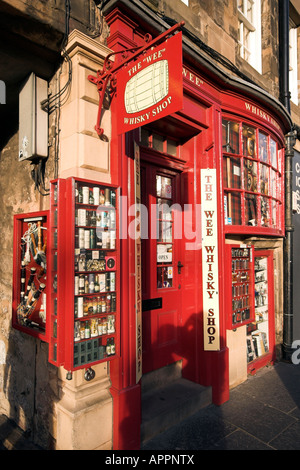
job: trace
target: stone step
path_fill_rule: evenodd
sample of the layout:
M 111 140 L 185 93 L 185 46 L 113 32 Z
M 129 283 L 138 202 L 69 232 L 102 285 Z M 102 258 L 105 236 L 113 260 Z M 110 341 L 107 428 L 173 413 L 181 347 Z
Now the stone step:
M 195 413 L 200 409 L 207 406 L 212 403 L 211 387 L 204 387 L 182 378 L 176 378 L 174 381 L 167 382 L 165 386 L 155 387 L 154 388 L 142 393 L 142 413 L 141 436 L 141 442 L 144 443 L 150 439 L 185 419 Z

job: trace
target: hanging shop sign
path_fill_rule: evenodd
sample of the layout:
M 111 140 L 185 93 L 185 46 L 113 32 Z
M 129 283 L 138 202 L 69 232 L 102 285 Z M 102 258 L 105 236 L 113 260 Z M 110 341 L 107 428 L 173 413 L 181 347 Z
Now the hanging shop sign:
M 104 130 L 101 126 L 102 108 L 105 94 L 108 93 L 111 97 L 115 96 L 117 101 L 117 133 L 120 134 L 134 129 L 176 112 L 182 108 L 183 100 L 182 53 L 182 34 L 180 30 L 184 24 L 183 20 L 169 29 L 153 40 L 150 34 L 145 35 L 141 46 L 110 53 L 105 59 L 102 70 L 98 70 L 96 76 L 89 75 L 88 80 L 96 85 L 99 93 L 99 103 L 97 120 L 95 129 L 100 138 L 104 136 Z M 110 58 L 117 54 L 121 54 L 126 59 L 114 65 Z
M 201 172 L 201 192 L 202 238 L 202 263 L 203 285 L 203 317 L 204 339 L 204 350 L 212 351 L 216 351 L 220 349 L 219 316 L 219 287 L 218 279 L 219 275 L 218 262 L 218 237 L 217 214 L 217 202 L 216 197 L 217 193 L 216 176 L 216 169 L 203 169 Z
M 117 108 L 118 112 L 117 119 L 118 134 L 126 132 L 150 123 L 157 120 L 174 113 L 182 109 L 183 103 L 182 51 L 182 32 L 178 33 L 157 46 L 150 49 L 136 60 L 123 67 L 117 76 Z

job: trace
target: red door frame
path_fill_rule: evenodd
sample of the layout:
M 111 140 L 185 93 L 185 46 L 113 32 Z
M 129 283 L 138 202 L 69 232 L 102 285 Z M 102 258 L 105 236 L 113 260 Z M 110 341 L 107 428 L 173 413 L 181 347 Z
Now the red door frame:
M 176 204 L 180 205 L 180 174 L 171 170 L 158 165 L 143 161 L 143 154 L 141 154 L 141 166 L 147 172 L 146 181 L 142 181 L 142 202 L 148 209 L 148 237 L 141 242 L 145 244 L 142 252 L 145 264 L 142 267 L 143 277 L 142 281 L 143 289 L 143 300 L 155 298 L 160 298 L 162 303 L 162 308 L 143 312 L 143 346 L 147 341 L 148 351 L 143 348 L 143 374 L 157 369 L 181 359 L 180 352 L 182 315 L 181 306 L 182 296 L 181 281 L 183 273 L 179 274 L 177 264 L 181 259 L 181 249 L 182 245 L 181 241 L 175 237 L 175 224 L 177 226 L 173 218 L 173 226 L 172 230 L 173 260 L 172 258 L 173 272 L 172 287 L 163 289 L 157 289 L 156 268 L 156 254 L 157 240 L 151 236 L 152 225 L 151 223 L 154 215 L 149 206 L 152 204 L 157 204 L 155 189 L 156 175 L 159 174 L 172 179 L 172 206 Z M 159 329 L 159 317 L 163 318 L 167 310 L 177 311 L 175 322 L 174 324 L 166 324 L 164 320 Z M 173 333 L 177 336 L 177 341 L 176 346 L 173 341 L 168 345 L 167 337 L 170 340 Z M 165 345 L 158 344 L 161 335 L 165 341 Z M 175 217 L 174 210 L 172 210 L 174 218 Z

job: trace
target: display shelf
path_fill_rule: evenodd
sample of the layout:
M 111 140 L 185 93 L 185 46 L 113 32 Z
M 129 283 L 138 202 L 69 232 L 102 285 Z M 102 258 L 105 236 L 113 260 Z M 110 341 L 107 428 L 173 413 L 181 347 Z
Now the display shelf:
M 234 329 L 253 321 L 254 319 L 254 295 L 253 272 L 253 247 L 249 246 L 231 245 L 226 245 L 226 258 L 228 274 L 226 277 L 227 287 L 226 291 L 228 292 L 227 298 L 226 321 L 227 329 Z
M 119 311 L 119 279 L 118 264 L 119 254 L 117 232 L 117 188 L 110 185 L 70 177 L 66 182 L 67 204 L 68 212 L 67 219 L 69 244 L 67 248 L 66 257 L 71 268 L 67 273 L 66 284 L 71 287 L 67 289 L 66 298 L 71 313 L 67 315 L 66 342 L 72 345 L 68 350 L 65 359 L 65 368 L 71 371 L 79 368 L 88 367 L 99 362 L 112 360 L 118 353 L 120 316 Z

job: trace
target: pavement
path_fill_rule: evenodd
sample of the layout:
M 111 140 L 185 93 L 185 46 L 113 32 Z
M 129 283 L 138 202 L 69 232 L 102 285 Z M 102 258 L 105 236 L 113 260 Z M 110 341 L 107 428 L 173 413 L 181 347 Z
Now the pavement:
M 294 365 L 290 363 L 280 362 L 272 366 L 265 367 L 230 391 L 230 400 L 221 406 L 209 405 L 187 419 L 144 444 L 141 450 L 164 451 L 171 450 L 175 451 L 218 450 L 300 450 L 300 365 Z
M 295 365 L 283 362 L 279 362 L 272 366 L 265 367 L 249 378 L 243 383 L 231 390 L 229 401 L 220 406 L 210 405 L 205 407 L 193 415 L 147 442 L 141 449 L 145 451 L 173 451 L 177 452 L 185 451 L 218 450 L 300 450 L 300 365 Z M 42 450 L 31 442 L 30 437 L 5 416 L 0 414 L 0 450 Z

